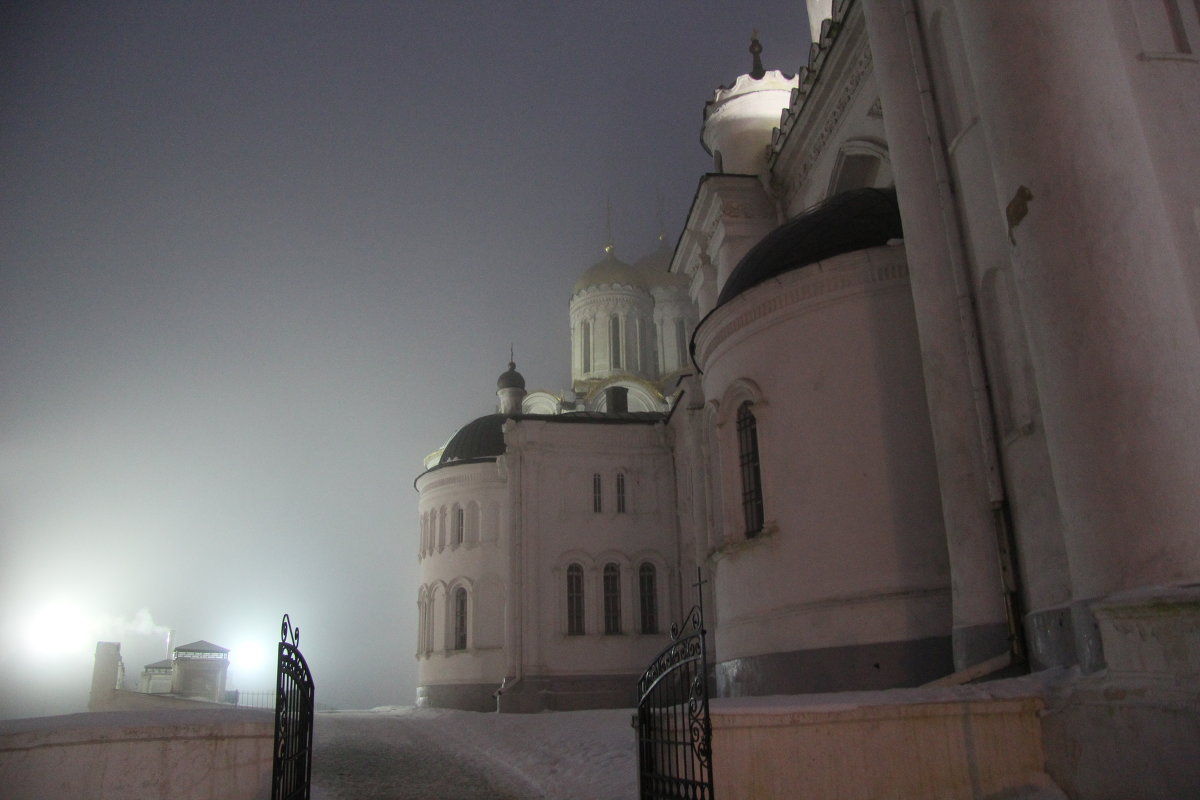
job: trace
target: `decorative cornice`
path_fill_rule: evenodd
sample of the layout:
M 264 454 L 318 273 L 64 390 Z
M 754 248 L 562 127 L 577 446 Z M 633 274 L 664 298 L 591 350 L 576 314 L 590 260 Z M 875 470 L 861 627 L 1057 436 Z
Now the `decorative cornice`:
M 842 84 L 842 90 L 833 104 L 826 109 L 815 137 L 803 149 L 806 155 L 792 181 L 793 193 L 805 180 L 819 156 L 823 153 L 830 137 L 840 124 L 844 112 L 856 95 L 860 85 L 872 67 L 873 59 L 869 47 L 864 49 L 846 80 Z
M 847 3 L 837 11 L 828 36 L 812 46 L 809 66 L 801 71 L 801 82 L 774 138 L 769 165 L 771 172 L 787 183 L 787 200 L 789 205 L 804 183 L 816 162 L 825 151 L 830 138 L 840 125 L 845 112 L 857 95 L 866 77 L 871 74 L 873 62 L 860 3 Z M 786 162 L 802 159 L 797 168 L 790 168 Z
M 795 313 L 824 304 L 831 296 L 890 282 L 907 280 L 908 270 L 903 248 L 883 247 L 857 251 L 802 267 L 748 290 L 712 312 L 695 333 L 697 363 L 706 370 L 711 354 L 722 344 L 745 328 L 767 317 L 783 313 Z
M 444 475 L 431 480 L 418 490 L 422 493 L 449 486 L 486 481 L 492 483 L 502 483 L 503 479 L 498 476 L 493 471 L 490 475 L 486 469 L 476 469 L 469 472 L 452 475 Z M 451 463 L 441 467 L 439 471 L 443 470 L 452 469 L 455 465 Z M 462 466 L 483 466 L 478 464 L 464 465 Z M 494 464 L 494 461 L 490 461 L 485 464 Z

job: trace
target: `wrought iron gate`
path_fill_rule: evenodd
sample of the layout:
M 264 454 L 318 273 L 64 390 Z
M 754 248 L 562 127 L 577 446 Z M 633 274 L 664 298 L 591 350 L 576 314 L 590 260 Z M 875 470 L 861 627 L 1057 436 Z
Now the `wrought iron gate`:
M 638 707 L 635 722 L 637 728 L 640 796 L 641 800 L 713 800 L 711 755 L 711 724 L 709 714 L 706 647 L 702 596 L 699 603 L 690 610 L 681 625 L 673 625 L 671 629 L 672 642 L 653 660 L 638 682 Z
M 310 796 L 311 761 L 315 696 L 314 682 L 306 662 L 298 647 L 299 627 L 293 629 L 286 613 L 282 619 L 281 639 L 278 650 L 272 790 L 272 800 L 307 800 Z

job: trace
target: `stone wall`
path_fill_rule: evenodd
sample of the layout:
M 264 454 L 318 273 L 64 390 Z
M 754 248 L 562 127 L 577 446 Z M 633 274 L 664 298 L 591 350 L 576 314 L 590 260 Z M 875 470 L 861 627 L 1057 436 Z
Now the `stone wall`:
M 260 800 L 270 795 L 274 726 L 271 712 L 220 708 L 194 710 L 101 712 L 0 722 L 0 787 L 6 800 L 72 800 L 85 797 L 94 800 Z
M 994 798 L 1051 800 L 1066 797 L 1045 773 L 1041 728 L 1038 716 L 1044 702 L 1032 693 L 1021 693 L 1018 682 L 1005 682 L 1006 687 L 964 687 L 763 698 L 715 700 L 712 711 L 715 795 L 723 800 L 794 797 L 935 798 L 942 800 Z

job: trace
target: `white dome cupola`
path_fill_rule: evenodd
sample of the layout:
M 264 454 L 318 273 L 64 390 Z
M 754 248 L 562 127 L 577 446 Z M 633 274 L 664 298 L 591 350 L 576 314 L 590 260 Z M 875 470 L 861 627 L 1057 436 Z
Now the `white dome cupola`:
M 712 99 L 706 104 L 701 139 L 706 150 L 714 157 L 714 171 L 730 174 L 758 175 L 765 171 L 773 129 L 779 125 L 782 111 L 789 106 L 792 89 L 798 85 L 797 76 L 789 77 L 777 70 L 764 70 L 761 61 L 762 48 L 755 31 L 749 49 L 754 58 L 751 73 L 739 76 L 732 86 L 719 88 Z
M 613 245 L 605 246 L 605 257 L 587 269 L 575 285 L 570 303 L 572 339 L 572 388 L 585 396 L 600 382 L 618 375 L 650 376 L 654 368 L 653 300 L 643 273 L 615 256 Z

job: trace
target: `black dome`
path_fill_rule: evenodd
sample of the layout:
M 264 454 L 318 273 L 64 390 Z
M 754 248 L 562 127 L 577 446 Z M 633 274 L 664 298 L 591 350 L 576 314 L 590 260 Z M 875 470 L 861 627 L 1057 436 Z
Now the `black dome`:
M 503 414 L 492 414 L 478 418 L 459 429 L 447 444 L 438 462 L 438 467 L 452 462 L 476 459 L 495 458 L 504 454 L 505 449 L 502 428 L 508 416 Z
M 723 287 L 717 302 L 718 306 L 757 285 L 792 270 L 845 253 L 886 244 L 889 240 L 903 238 L 903 233 L 895 189 L 861 188 L 835 195 L 771 232 L 748 252 L 737 265 Z
M 525 381 L 522 375 L 516 370 L 514 362 L 510 361 L 508 364 L 508 370 L 499 376 L 497 383 L 497 389 L 516 388 L 525 389 Z

